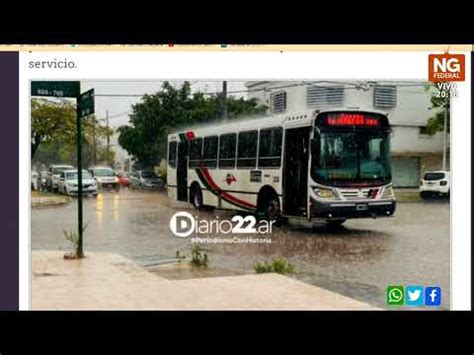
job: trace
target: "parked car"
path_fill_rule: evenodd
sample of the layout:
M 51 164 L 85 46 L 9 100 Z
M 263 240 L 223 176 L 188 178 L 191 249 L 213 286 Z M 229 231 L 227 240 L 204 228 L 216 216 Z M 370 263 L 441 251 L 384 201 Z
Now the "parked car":
M 89 171 L 97 183 L 99 190 L 114 189 L 112 190 L 119 191 L 120 189 L 120 185 L 118 175 L 111 167 L 103 166 L 96 166 L 98 167 L 93 167 L 89 169 Z
M 31 172 L 31 189 L 34 190 L 39 190 L 39 182 L 38 184 L 39 177 L 39 173 L 37 171 L 33 170 Z
M 449 197 L 450 191 L 450 171 L 426 171 L 422 179 L 419 189 L 421 198 L 425 198 L 435 196 Z
M 141 171 L 136 171 L 131 174 L 130 181 L 130 189 L 139 189 L 144 190 L 142 189 L 159 190 L 165 188 L 165 182 L 152 171 L 140 170 Z
M 46 186 L 48 191 L 51 192 L 57 192 L 59 181 L 59 179 L 60 173 L 66 170 L 71 170 L 75 168 L 71 165 L 50 165 L 48 171 L 48 173 L 46 181 Z
M 64 194 L 72 196 L 74 195 L 78 195 L 78 169 L 72 170 L 66 170 L 61 172 L 60 175 L 58 188 L 58 192 Z M 90 195 L 97 196 L 97 184 L 95 180 L 90 173 L 86 170 L 82 170 L 82 191 L 83 195 Z
M 39 172 L 38 183 L 38 188 L 43 191 L 46 191 L 47 189 L 47 180 L 48 172 L 45 170 Z
M 118 176 L 119 183 L 121 186 L 122 187 L 130 187 L 130 175 L 127 173 L 119 173 Z

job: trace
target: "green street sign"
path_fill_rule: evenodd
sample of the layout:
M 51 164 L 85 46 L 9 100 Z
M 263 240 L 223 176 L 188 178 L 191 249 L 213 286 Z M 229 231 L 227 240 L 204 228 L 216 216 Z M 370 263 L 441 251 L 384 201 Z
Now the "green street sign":
M 77 98 L 80 94 L 80 81 L 31 81 L 31 96 L 45 96 L 54 97 L 73 98 Z
M 78 106 L 78 114 L 80 118 L 93 114 L 95 112 L 94 97 L 94 89 L 92 89 L 84 93 L 79 96 L 77 104 Z

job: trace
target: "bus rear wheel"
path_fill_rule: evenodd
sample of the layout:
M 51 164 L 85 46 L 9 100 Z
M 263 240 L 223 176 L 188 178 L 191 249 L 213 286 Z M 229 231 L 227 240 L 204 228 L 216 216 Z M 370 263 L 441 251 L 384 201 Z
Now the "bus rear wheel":
M 202 192 L 201 188 L 197 185 L 193 185 L 190 192 L 190 201 L 193 206 L 197 209 L 202 209 L 203 205 L 203 199 Z

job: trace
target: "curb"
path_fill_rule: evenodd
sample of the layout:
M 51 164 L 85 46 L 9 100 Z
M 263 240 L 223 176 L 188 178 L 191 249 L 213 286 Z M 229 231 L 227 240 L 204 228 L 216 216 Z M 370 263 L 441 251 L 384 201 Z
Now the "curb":
M 422 200 L 419 195 L 419 191 L 417 190 L 400 190 L 394 189 L 395 198 L 397 202 L 406 202 L 410 203 L 415 202 L 421 202 Z
M 34 208 L 49 207 L 54 206 L 58 206 L 66 204 L 70 202 L 70 199 L 66 197 L 41 197 L 37 198 L 32 198 L 31 203 L 31 207 Z
M 347 310 L 379 310 L 380 308 L 345 296 L 283 275 L 272 273 L 209 277 L 178 280 L 170 280 L 152 273 L 129 259 L 118 254 L 99 252 L 88 252 L 86 258 L 79 261 L 64 260 L 62 251 L 33 250 L 31 254 L 32 266 L 32 301 L 31 308 L 35 310 L 162 310 Z M 268 297 L 268 293 L 281 295 L 281 297 Z

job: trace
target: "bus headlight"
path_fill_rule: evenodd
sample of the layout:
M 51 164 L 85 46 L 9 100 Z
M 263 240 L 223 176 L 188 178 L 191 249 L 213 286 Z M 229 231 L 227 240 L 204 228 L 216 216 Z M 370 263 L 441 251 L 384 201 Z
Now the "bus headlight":
M 317 196 L 321 198 L 328 199 L 336 199 L 337 197 L 337 196 L 334 191 L 335 190 L 323 188 L 315 188 L 314 191 Z
M 392 187 L 393 186 L 387 186 L 386 188 L 385 186 L 382 196 L 383 199 L 394 198 L 394 191 Z

